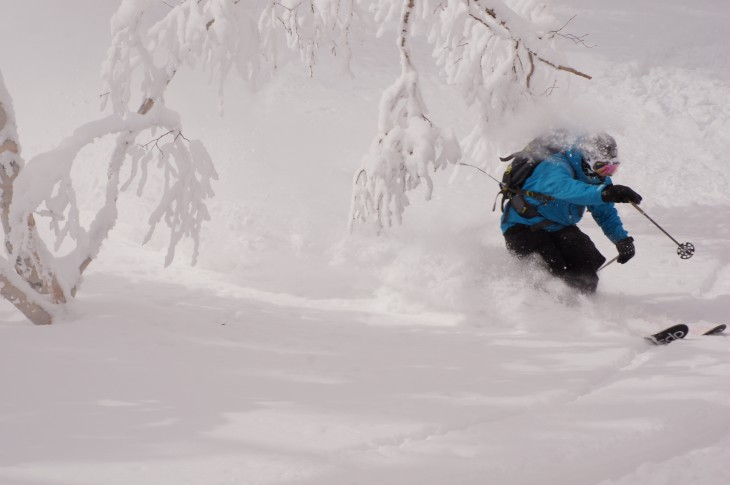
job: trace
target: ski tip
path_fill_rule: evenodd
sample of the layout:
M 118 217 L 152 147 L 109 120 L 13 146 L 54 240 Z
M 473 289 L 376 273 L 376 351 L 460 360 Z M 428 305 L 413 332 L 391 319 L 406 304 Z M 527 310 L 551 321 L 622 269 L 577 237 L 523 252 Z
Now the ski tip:
M 684 324 L 677 324 L 653 335 L 644 337 L 646 340 L 656 345 L 666 345 L 676 340 L 683 339 L 689 332 L 689 327 Z
M 725 324 L 720 324 L 703 333 L 703 335 L 713 335 L 721 333 L 725 331 L 727 327 Z

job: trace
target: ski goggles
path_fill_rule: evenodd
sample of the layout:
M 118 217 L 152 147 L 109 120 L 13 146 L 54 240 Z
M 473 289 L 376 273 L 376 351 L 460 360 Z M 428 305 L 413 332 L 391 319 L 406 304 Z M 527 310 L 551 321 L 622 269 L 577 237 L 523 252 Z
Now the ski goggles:
M 617 171 L 620 165 L 620 161 L 613 159 L 612 160 L 602 161 L 597 161 L 592 164 L 592 170 L 600 176 L 605 177 L 614 175 Z

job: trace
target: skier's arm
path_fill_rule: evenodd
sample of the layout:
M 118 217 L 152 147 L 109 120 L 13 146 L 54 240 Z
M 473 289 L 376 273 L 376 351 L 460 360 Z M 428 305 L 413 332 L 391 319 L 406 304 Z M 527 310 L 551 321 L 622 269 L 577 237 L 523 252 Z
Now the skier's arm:
M 589 206 L 603 204 L 601 193 L 605 186 L 601 185 L 593 185 L 574 179 L 572 169 L 564 163 L 547 160 L 543 162 L 535 169 L 535 173 L 527 182 L 523 188 L 530 190 L 562 200 L 573 204 Z
M 615 244 L 627 238 L 628 234 L 624 227 L 616 209 L 613 203 L 605 203 L 597 205 L 588 206 L 588 210 L 590 211 L 594 219 L 611 242 Z

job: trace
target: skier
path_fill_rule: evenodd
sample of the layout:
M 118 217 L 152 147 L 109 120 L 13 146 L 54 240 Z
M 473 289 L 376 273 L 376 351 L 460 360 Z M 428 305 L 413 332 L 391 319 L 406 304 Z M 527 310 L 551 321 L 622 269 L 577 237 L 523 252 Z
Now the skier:
M 521 200 L 537 210 L 534 217 L 522 217 L 510 202 L 505 208 L 501 226 L 508 250 L 519 258 L 537 255 L 551 273 L 582 293 L 591 294 L 595 292 L 598 282 L 597 270 L 602 266 L 606 259 L 598 250 L 591 239 L 576 226 L 587 208 L 607 237 L 615 244 L 619 254 L 617 261 L 622 264 L 628 262 L 635 254 L 634 239 L 628 235 L 613 203 L 640 203 L 643 197 L 627 186 L 613 185 L 610 177 L 620 166 L 615 139 L 604 132 L 581 137 L 568 149 L 554 154 L 538 164 L 523 184 L 522 190 L 528 193 Z

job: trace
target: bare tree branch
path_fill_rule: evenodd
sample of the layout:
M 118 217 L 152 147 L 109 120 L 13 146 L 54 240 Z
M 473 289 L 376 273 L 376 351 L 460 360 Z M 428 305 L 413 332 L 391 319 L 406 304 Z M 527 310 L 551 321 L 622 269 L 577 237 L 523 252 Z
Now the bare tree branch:
M 538 60 L 558 70 L 563 71 L 591 80 L 593 77 L 568 66 L 564 66 L 555 64 L 532 53 Z
M 406 62 L 409 67 L 412 67 L 408 45 L 409 31 L 409 21 L 411 13 L 415 5 L 414 0 L 405 0 L 406 4 L 404 8 L 404 12 L 401 27 L 400 43 L 402 59 Z
M 571 41 L 576 44 L 581 45 L 587 48 L 592 48 L 597 46 L 595 45 L 588 45 L 585 40 L 589 34 L 580 35 L 580 36 L 571 33 L 565 34 L 561 32 L 567 27 L 569 23 L 577 17 L 574 14 L 564 25 L 558 29 L 554 30 L 548 32 L 548 37 L 553 38 L 557 36 L 563 38 L 567 39 Z
M 517 42 L 521 42 L 525 49 L 537 59 L 547 65 L 555 69 L 573 74 L 590 80 L 593 77 L 568 66 L 563 66 L 542 57 L 537 51 L 526 44 L 524 40 L 514 34 L 507 21 L 499 18 L 496 11 L 491 8 L 482 6 L 482 10 L 501 27 L 504 29 L 510 39 Z M 470 12 L 469 16 L 489 29 L 493 28 L 485 20 Z M 481 6 L 480 0 L 472 0 L 473 3 Z

